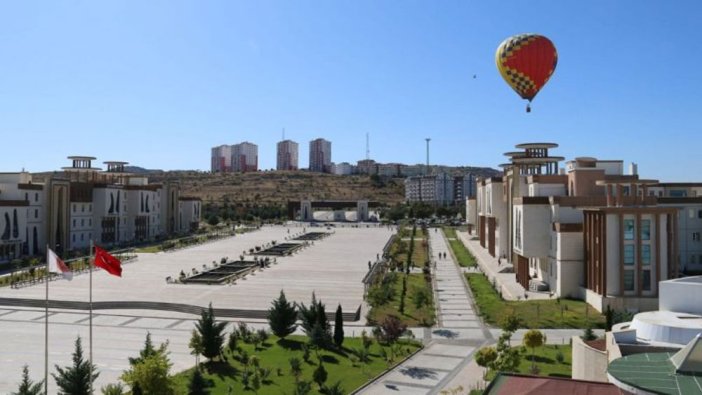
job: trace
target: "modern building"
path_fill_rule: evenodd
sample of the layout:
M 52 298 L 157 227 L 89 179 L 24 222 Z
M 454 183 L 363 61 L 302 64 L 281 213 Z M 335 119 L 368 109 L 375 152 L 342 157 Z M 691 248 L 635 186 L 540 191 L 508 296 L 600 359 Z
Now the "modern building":
M 106 172 L 92 166 L 93 157 L 83 156 L 69 157 L 73 164 L 55 173 L 41 183 L 35 182 L 28 172 L 10 173 L 0 173 L 0 263 L 31 256 L 44 255 L 46 244 L 59 253 L 86 249 L 92 241 L 104 247 L 122 246 L 137 242 L 153 240 L 170 235 L 189 232 L 198 228 L 201 215 L 201 201 L 197 198 L 180 198 L 180 186 L 175 182 L 166 182 L 162 184 L 149 184 L 146 177 L 133 175 L 125 171 L 126 162 L 108 161 Z
M 454 199 L 454 194 L 453 178 L 445 173 L 441 173 L 433 175 L 409 177 L 405 179 L 405 200 L 408 202 L 420 202 L 435 205 L 448 205 L 453 203 Z
M 363 159 L 365 160 L 361 160 L 357 161 L 357 165 L 356 165 L 358 173 L 361 174 L 365 174 L 370 175 L 375 174 L 376 170 L 376 163 L 374 160 L 370 159 Z
M 331 142 L 319 137 L 318 139 L 310 141 L 309 148 L 309 171 L 317 172 L 330 173 L 332 161 L 331 160 L 332 155 Z
M 218 172 L 227 172 L 231 171 L 231 161 L 232 153 L 230 145 L 220 145 L 222 146 L 213 147 L 211 150 L 211 170 L 213 173 Z
M 507 152 L 509 162 L 503 165 L 504 176 L 479 179 L 475 200 L 466 199 L 467 223 L 491 256 L 504 258 L 504 262 L 512 264 L 517 281 L 527 290 L 551 292 L 557 296 L 583 299 L 600 311 L 609 306 L 616 310 L 653 310 L 658 302 L 658 282 L 677 277 L 686 267 L 683 262 L 697 262 L 698 250 L 694 240 L 702 229 L 702 222 L 695 217 L 700 213 L 698 197 L 666 197 L 672 187 L 677 189 L 676 195 L 693 194 L 699 184 L 688 184 L 683 188 L 640 178 L 633 165 L 629 174 L 624 174 L 623 161 L 583 157 L 567 162 L 563 170 L 557 166 L 564 158 L 549 155 L 549 150 L 558 146 L 551 143 L 531 143 L 517 145 L 524 151 Z M 680 243 L 681 234 L 690 237 L 688 242 Z
M 332 163 L 332 174 L 339 175 L 350 175 L 354 173 L 356 169 L 355 166 L 354 166 L 347 162 L 343 162 L 339 163 Z
M 258 145 L 248 142 L 243 142 L 231 146 L 231 171 L 236 172 L 254 172 L 258 170 Z
M 298 170 L 298 143 L 290 140 L 284 140 L 277 143 L 277 162 L 276 169 L 289 171 L 290 170 Z

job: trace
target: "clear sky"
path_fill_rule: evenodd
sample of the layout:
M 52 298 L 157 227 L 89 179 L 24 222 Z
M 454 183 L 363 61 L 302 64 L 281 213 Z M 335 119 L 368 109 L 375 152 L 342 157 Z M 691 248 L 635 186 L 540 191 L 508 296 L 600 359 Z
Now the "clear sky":
M 7 1 L 0 4 L 0 171 L 46 171 L 65 166 L 69 154 L 93 155 L 100 160 L 123 160 L 148 168 L 177 169 L 209 169 L 211 146 L 248 141 L 258 143 L 260 168 L 275 168 L 275 145 L 285 127 L 287 137 L 300 143 L 300 167 L 307 167 L 309 140 L 320 136 L 332 141 L 333 162 L 354 162 L 365 157 L 365 134 L 370 133 L 370 157 L 381 162 L 422 163 L 425 158 L 425 137 L 431 137 L 432 164 L 494 166 L 504 161 L 502 154 L 518 143 L 537 141 L 558 142 L 560 147 L 552 152 L 566 157 L 587 156 L 638 162 L 641 176 L 669 181 L 702 181 L 702 136 L 700 124 L 702 97 L 702 1 L 481 1 L 335 0 L 227 1 Z M 560 53 L 556 73 L 534 101 L 532 114 L 525 114 L 525 103 L 506 85 L 497 72 L 494 60 L 495 49 L 505 37 L 531 31 L 550 37 Z

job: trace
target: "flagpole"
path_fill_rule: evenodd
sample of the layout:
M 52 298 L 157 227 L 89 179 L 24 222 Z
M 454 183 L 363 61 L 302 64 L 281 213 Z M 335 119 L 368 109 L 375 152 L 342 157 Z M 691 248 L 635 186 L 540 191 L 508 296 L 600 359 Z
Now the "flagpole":
M 47 243 L 46 247 L 46 251 L 47 255 L 46 259 L 45 280 L 45 296 L 46 294 L 45 303 L 45 366 L 44 389 L 45 389 L 44 393 L 48 395 L 48 324 L 49 302 L 49 258 L 48 260 L 49 247 Z
M 90 378 L 90 393 L 93 394 L 93 383 L 92 379 L 93 373 L 93 336 L 92 313 L 92 288 L 93 266 L 93 255 L 94 245 L 91 237 L 90 244 L 90 250 L 89 267 L 90 271 L 89 276 L 89 289 L 90 287 L 89 296 L 89 344 Z

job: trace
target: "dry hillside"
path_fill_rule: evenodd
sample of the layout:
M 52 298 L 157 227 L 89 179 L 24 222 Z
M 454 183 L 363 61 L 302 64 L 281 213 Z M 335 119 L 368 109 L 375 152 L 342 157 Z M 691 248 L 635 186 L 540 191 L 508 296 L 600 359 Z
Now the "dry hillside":
M 404 184 L 402 179 L 392 179 L 375 182 L 368 176 L 344 176 L 298 171 L 294 172 L 272 171 L 264 171 L 248 173 L 227 173 L 213 174 L 206 172 L 184 171 L 171 171 L 158 174 L 149 174 L 150 182 L 157 182 L 167 179 L 181 181 L 182 195 L 200 197 L 206 202 L 221 202 L 225 196 L 231 202 L 283 203 L 289 200 L 352 200 L 365 199 L 390 204 L 404 201 Z

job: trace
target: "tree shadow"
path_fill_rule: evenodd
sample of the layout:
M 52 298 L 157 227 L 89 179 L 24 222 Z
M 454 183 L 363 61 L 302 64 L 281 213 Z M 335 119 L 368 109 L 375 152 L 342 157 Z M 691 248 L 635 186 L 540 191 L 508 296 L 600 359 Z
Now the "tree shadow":
M 554 359 L 548 357 L 536 355 L 536 356 L 527 355 L 527 360 L 532 361 L 540 363 L 554 364 L 555 363 Z
M 339 364 L 339 360 L 335 357 L 330 355 L 325 355 L 321 356 L 321 359 L 324 363 Z
M 416 367 L 411 367 L 409 368 L 402 368 L 399 370 L 402 375 L 408 376 L 414 379 L 437 379 L 437 373 L 432 370 L 424 368 Z
M 438 336 L 440 336 L 449 339 L 454 339 L 458 337 L 459 333 L 458 332 L 445 329 L 440 329 L 438 330 L 434 330 L 432 333 Z
M 211 361 L 204 364 L 205 369 L 209 374 L 218 376 L 221 379 L 225 377 L 230 378 L 235 378 L 238 374 L 238 369 L 227 362 L 217 361 Z
M 301 350 L 304 343 L 299 341 L 288 339 L 279 339 L 277 342 L 278 345 L 283 348 L 289 350 Z

